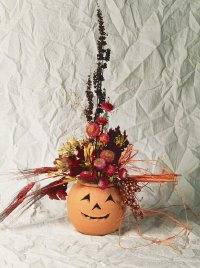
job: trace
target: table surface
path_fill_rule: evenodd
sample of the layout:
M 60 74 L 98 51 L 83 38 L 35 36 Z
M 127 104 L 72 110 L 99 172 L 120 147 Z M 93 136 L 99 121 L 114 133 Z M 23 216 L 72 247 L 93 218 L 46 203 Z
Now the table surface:
M 119 236 L 118 232 L 104 236 L 88 236 L 77 232 L 69 222 L 67 216 L 59 219 L 50 221 L 45 223 L 39 223 L 6 227 L 5 225 L 1 225 L 0 236 L 0 267 L 14 267 L 18 268 L 29 267 L 39 268 L 46 267 L 50 268 L 57 267 L 125 267 L 157 267 L 161 268 L 168 267 L 200 267 L 200 229 L 197 224 L 193 224 L 193 230 L 190 234 L 189 239 L 189 244 L 183 251 L 181 256 L 178 252 L 166 246 L 160 245 L 152 245 L 136 250 L 130 247 L 141 245 L 144 241 L 137 234 L 133 227 L 130 231 L 123 234 L 120 239 L 121 247 L 119 244 Z M 164 228 L 160 226 L 154 230 L 154 236 L 158 236 L 159 232 L 163 232 Z M 122 248 L 127 246 L 129 249 Z

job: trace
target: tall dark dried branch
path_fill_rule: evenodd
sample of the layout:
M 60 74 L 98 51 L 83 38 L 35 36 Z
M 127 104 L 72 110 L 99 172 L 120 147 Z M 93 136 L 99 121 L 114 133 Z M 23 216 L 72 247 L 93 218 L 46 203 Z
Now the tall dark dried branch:
M 109 48 L 105 48 L 107 44 L 106 40 L 107 34 L 105 31 L 105 29 L 102 12 L 98 6 L 97 10 L 97 14 L 99 27 L 99 38 L 97 42 L 97 51 L 98 49 L 97 58 L 97 67 L 93 75 L 93 82 L 95 90 L 95 92 L 97 96 L 97 106 L 95 114 L 95 118 L 99 116 L 103 111 L 101 108 L 101 103 L 105 101 L 106 97 L 106 89 L 102 87 L 102 83 L 104 80 L 104 71 L 107 67 L 107 63 L 110 59 L 110 50 Z
M 94 119 L 98 117 L 103 111 L 101 108 L 101 104 L 106 101 L 106 89 L 102 87 L 102 84 L 104 80 L 104 71 L 107 67 L 107 63 L 110 59 L 110 49 L 106 48 L 107 42 L 106 43 L 107 33 L 105 32 L 105 28 L 102 13 L 98 5 L 97 10 L 99 36 L 97 43 L 97 67 L 95 71 L 93 73 L 93 81 L 90 80 L 90 76 L 87 83 L 87 87 L 86 94 L 88 102 L 88 106 L 85 110 L 85 114 L 88 122 L 92 120 L 93 102 L 92 85 L 92 81 L 93 83 L 94 91 L 96 95 L 97 100 L 97 104 L 96 109 L 94 115 Z

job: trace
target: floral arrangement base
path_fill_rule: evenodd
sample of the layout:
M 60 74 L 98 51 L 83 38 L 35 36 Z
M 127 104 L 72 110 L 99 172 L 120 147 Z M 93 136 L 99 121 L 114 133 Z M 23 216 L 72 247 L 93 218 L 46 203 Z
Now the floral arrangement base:
M 125 207 L 122 200 L 121 196 L 117 187 L 111 184 L 105 189 L 100 189 L 97 184 L 91 183 L 82 183 L 78 182 L 72 186 L 67 198 L 67 208 L 68 214 L 70 221 L 74 226 L 76 230 L 84 234 L 91 235 L 105 235 L 117 231 L 122 223 L 125 213 Z

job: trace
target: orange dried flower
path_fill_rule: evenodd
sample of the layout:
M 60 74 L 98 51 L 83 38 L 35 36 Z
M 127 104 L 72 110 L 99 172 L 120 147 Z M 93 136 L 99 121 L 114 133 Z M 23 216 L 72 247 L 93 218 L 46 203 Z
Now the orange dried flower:
M 109 150 L 103 150 L 100 155 L 100 157 L 104 159 L 106 162 L 110 163 L 114 161 L 115 155 L 113 151 Z
M 110 140 L 109 135 L 105 133 L 104 133 L 100 134 L 100 136 L 98 137 L 98 141 L 104 144 L 104 145 L 108 144 L 108 143 Z
M 89 137 L 93 138 L 99 135 L 100 131 L 100 129 L 98 125 L 99 124 L 97 124 L 93 122 L 93 123 L 88 124 L 86 128 L 86 132 Z

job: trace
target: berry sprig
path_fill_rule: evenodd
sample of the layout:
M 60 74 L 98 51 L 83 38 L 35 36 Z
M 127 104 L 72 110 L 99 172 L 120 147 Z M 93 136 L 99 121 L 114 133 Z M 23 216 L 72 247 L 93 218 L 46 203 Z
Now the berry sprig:
M 132 211 L 136 221 L 143 218 L 143 214 L 141 208 L 140 210 L 139 202 L 137 199 L 136 194 L 141 191 L 141 189 L 142 187 L 138 185 L 138 182 L 134 180 L 126 178 L 127 179 L 120 180 L 119 185 L 120 185 L 119 189 L 123 199 L 123 203 L 128 206 L 129 206 Z

